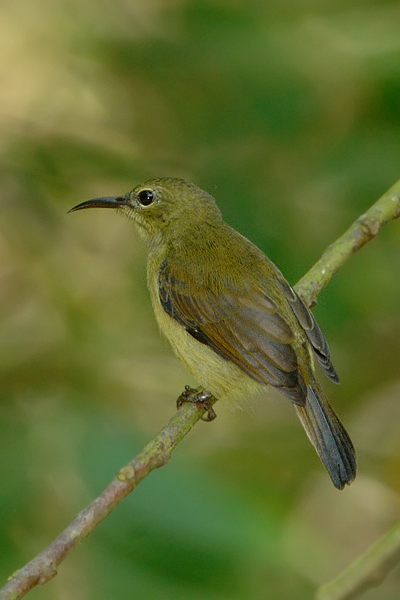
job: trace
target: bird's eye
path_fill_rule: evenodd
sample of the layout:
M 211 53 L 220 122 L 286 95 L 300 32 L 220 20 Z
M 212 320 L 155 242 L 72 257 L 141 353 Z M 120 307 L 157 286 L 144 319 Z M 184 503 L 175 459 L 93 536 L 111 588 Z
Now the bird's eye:
M 138 202 L 144 206 L 149 206 L 153 201 L 155 197 L 155 195 L 153 191 L 146 189 L 140 191 L 138 195 Z

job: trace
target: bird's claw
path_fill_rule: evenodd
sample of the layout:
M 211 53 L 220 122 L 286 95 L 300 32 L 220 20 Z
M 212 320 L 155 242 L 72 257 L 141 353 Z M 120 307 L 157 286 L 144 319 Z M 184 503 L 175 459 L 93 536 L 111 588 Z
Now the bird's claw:
M 186 384 L 184 392 L 180 396 L 177 401 L 177 408 L 179 409 L 183 404 L 188 403 L 194 403 L 200 408 L 206 409 L 206 413 L 201 417 L 203 420 L 208 422 L 214 420 L 217 416 L 212 406 L 212 401 L 214 398 L 210 392 L 202 389 L 203 388 L 198 389 L 192 388 Z

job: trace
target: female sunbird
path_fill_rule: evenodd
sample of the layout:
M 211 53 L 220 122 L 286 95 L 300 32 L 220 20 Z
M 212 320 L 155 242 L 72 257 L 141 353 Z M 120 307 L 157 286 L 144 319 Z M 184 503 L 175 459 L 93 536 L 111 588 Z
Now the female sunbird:
M 327 342 L 314 317 L 277 268 L 259 248 L 224 222 L 213 197 L 193 184 L 177 178 L 162 178 L 147 181 L 121 197 L 104 197 L 86 201 L 74 207 L 72 211 L 94 207 L 119 209 L 133 220 L 148 247 L 147 279 L 154 311 L 159 326 L 175 352 L 202 386 L 193 397 L 198 401 L 213 397 L 220 400 L 235 401 L 252 396 L 269 384 L 291 400 L 306 432 L 336 487 L 340 489 L 353 481 L 356 473 L 356 461 L 354 447 L 346 431 L 329 403 L 314 374 L 314 357 L 318 361 L 328 378 L 339 384 L 339 378 L 332 363 Z

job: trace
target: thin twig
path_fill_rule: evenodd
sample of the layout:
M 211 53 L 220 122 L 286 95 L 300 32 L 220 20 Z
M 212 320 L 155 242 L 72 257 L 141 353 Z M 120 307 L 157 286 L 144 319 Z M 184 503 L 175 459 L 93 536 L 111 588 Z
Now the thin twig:
M 400 524 L 397 524 L 394 528 L 387 533 L 336 578 L 318 589 L 314 600 L 352 600 L 371 587 L 379 585 L 393 567 L 397 564 L 400 559 Z
M 186 404 L 180 408 L 168 423 L 150 443 L 133 460 L 120 470 L 117 476 L 101 494 L 87 507 L 76 518 L 45 550 L 21 569 L 12 574 L 4 587 L 0 591 L 0 600 L 19 600 L 40 583 L 44 584 L 56 575 L 58 566 L 74 548 L 94 530 L 135 487 L 154 469 L 165 465 L 177 445 L 188 433 L 204 414 L 205 410 L 194 405 Z M 356 251 L 369 241 L 374 238 L 382 226 L 391 220 L 400 216 L 400 180 L 363 215 L 355 222 L 345 234 L 329 247 L 320 259 L 296 286 L 296 290 L 309 306 L 313 304 L 320 291 Z M 382 564 L 387 564 L 386 553 L 382 559 Z M 335 596 L 335 600 L 343 599 L 348 597 Z M 318 600 L 326 600 L 331 597 L 326 596 Z M 379 552 L 374 568 L 379 562 Z
M 296 285 L 296 290 L 309 307 L 315 305 L 316 299 L 320 292 L 330 281 L 333 277 L 359 249 L 374 238 L 383 226 L 392 220 L 400 216 L 400 179 L 365 213 L 359 217 L 339 239 L 329 246 L 322 256 Z

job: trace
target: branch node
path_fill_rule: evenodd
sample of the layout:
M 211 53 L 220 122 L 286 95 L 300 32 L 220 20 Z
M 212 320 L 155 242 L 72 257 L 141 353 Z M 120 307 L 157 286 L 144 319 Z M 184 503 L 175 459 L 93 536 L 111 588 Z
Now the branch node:
M 40 584 L 45 584 L 57 575 L 57 570 L 52 563 L 50 565 L 43 567 L 43 569 L 38 580 L 39 585 Z
M 172 455 L 165 450 L 161 451 L 159 455 L 155 457 L 155 459 L 153 463 L 155 468 L 159 468 L 165 466 L 169 461 Z
M 376 236 L 379 231 L 381 224 L 378 218 L 372 215 L 364 214 L 357 219 L 357 222 L 362 226 L 358 232 L 357 239 L 353 249 L 353 253 L 360 249 L 364 244 L 371 240 Z
M 120 469 L 117 476 L 118 480 L 122 482 L 127 480 L 134 484 L 136 483 L 136 473 L 134 467 L 130 464 L 128 464 Z

